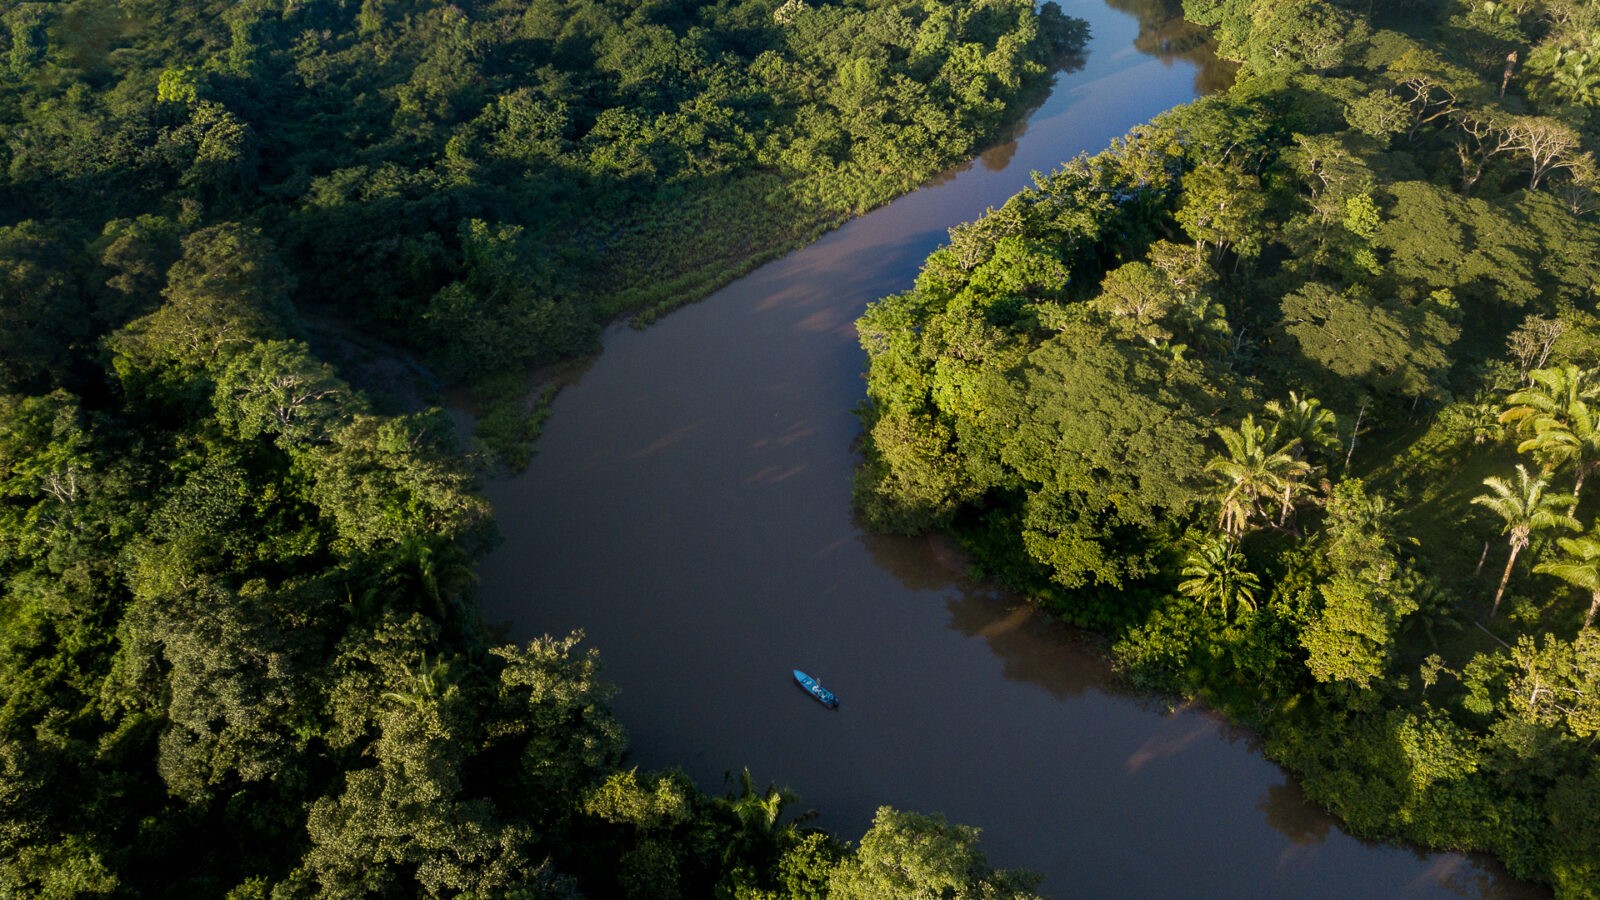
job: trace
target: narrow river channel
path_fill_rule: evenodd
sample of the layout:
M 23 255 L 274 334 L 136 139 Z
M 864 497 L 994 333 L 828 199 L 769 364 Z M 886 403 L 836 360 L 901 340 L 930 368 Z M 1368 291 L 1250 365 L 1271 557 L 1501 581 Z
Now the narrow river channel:
M 1153 54 L 1171 49 L 1134 17 L 1098 0 L 1066 0 L 1065 11 L 1091 20 L 1094 37 L 1081 69 L 1060 75 L 1054 93 L 1010 143 L 640 332 L 617 326 L 606 335 L 604 352 L 560 393 L 533 462 L 522 475 L 488 485 L 504 542 L 481 566 L 480 595 L 488 621 L 508 623 L 512 640 L 583 628 L 620 691 L 613 706 L 630 733 L 634 761 L 646 767 L 680 766 L 710 792 L 725 791 L 724 773 L 749 767 L 756 781 L 788 784 L 843 839 L 859 838 L 879 804 L 932 812 L 979 827 L 991 864 L 1040 870 L 1045 893 L 1058 897 L 1481 897 L 1540 896 L 1483 859 L 1364 843 L 1347 836 L 1243 736 L 1205 713 L 1122 692 L 1069 632 L 969 580 L 940 542 L 871 536 L 851 516 L 850 487 L 864 359 L 851 325 L 869 301 L 909 287 L 920 263 L 954 224 L 975 218 L 1026 185 L 1032 170 L 1047 171 L 1196 94 L 1207 77 L 1192 62 Z M 795 667 L 817 674 L 842 700 L 836 712 L 809 700 L 790 680 Z

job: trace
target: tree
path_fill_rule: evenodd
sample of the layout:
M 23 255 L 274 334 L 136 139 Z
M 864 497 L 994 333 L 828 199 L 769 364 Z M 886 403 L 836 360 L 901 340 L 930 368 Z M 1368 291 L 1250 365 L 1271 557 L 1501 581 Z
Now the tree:
M 949 825 L 942 818 L 880 807 L 853 857 L 845 859 L 830 875 L 828 897 L 832 900 L 879 900 L 890 897 L 906 900 L 1018 900 L 1035 897 L 1031 890 L 1037 879 L 1022 872 L 989 869 L 983 853 L 977 848 L 978 830 L 969 826 Z
M 1544 418 L 1564 418 L 1575 405 L 1583 403 L 1600 390 L 1595 371 L 1582 369 L 1570 364 L 1552 369 L 1536 369 L 1528 373 L 1530 384 L 1510 394 L 1506 400 L 1506 408 L 1499 417 L 1501 423 L 1513 425 L 1521 430 L 1531 430 L 1535 422 Z
M 1420 577 L 1405 570 L 1393 526 L 1394 510 L 1381 496 L 1369 495 L 1360 479 L 1346 479 L 1334 487 L 1330 497 L 1324 526 L 1312 545 L 1321 554 L 1327 573 L 1316 586 L 1321 606 L 1300 631 L 1299 644 L 1306 652 L 1306 667 L 1318 682 L 1344 684 L 1363 689 L 1383 678 L 1395 651 L 1396 638 L 1403 618 L 1418 609 L 1417 597 L 1427 589 Z
M 584 798 L 583 812 L 593 819 L 609 823 L 617 840 L 611 868 L 616 888 L 607 892 L 632 900 L 675 900 L 685 895 L 683 871 L 694 864 L 685 852 L 687 842 L 677 836 L 696 825 L 698 792 L 681 772 L 646 773 L 642 778 L 636 769 L 611 773 Z
M 525 855 L 532 838 L 525 825 L 504 820 L 493 801 L 470 795 L 466 788 L 476 736 L 469 698 L 456 685 L 441 681 L 419 694 L 410 684 L 392 686 L 412 694 L 413 702 L 375 698 L 380 734 L 368 751 L 376 765 L 345 772 L 343 789 L 335 796 L 321 798 L 311 805 L 306 823 L 311 845 L 293 879 L 333 896 L 411 893 L 428 896 L 503 895 L 527 888 L 540 879 L 542 869 Z
M 9 27 L 11 44 L 8 60 L 9 71 L 14 77 L 21 78 L 26 76 L 45 59 L 50 46 L 47 24 L 53 5 L 41 3 L 18 3 L 5 13 L 4 20 Z
M 1298 480 L 1310 471 L 1310 466 L 1292 452 L 1300 439 L 1293 438 L 1283 445 L 1274 446 L 1267 429 L 1255 422 L 1253 415 L 1247 415 L 1237 430 L 1223 426 L 1215 430 L 1225 447 L 1225 452 L 1212 458 L 1206 465 L 1206 471 L 1212 473 L 1224 489 L 1220 502 L 1219 529 L 1236 543 L 1249 528 L 1251 521 L 1264 515 L 1263 504 L 1291 495 L 1297 488 Z
M 339 380 L 332 367 L 315 359 L 305 344 L 288 341 L 267 341 L 253 345 L 231 359 L 217 376 L 213 401 L 219 419 L 245 440 L 269 434 L 286 450 L 296 445 L 325 442 L 332 430 L 351 416 L 351 389 Z
M 1570 643 L 1548 633 L 1540 646 L 1531 637 L 1523 636 L 1512 651 L 1512 675 L 1509 686 L 1512 714 L 1529 723 L 1548 728 L 1562 728 L 1578 739 L 1588 741 L 1600 732 L 1600 680 L 1600 631 L 1585 628 Z
M 1588 370 L 1570 364 L 1554 368 L 1533 370 L 1529 374 L 1529 384 L 1508 396 L 1499 420 L 1530 436 L 1518 444 L 1518 451 L 1531 453 L 1541 460 L 1546 473 L 1564 465 L 1571 465 L 1575 475 L 1573 496 L 1577 498 L 1590 471 L 1600 466 L 1600 407 L 1591 402 L 1600 392 L 1596 370 Z
M 1217 601 L 1225 619 L 1238 606 L 1256 609 L 1255 597 L 1261 586 L 1260 579 L 1245 568 L 1243 554 L 1238 551 L 1234 543 L 1221 536 L 1203 542 L 1188 553 L 1181 573 L 1185 578 L 1176 588 L 1181 594 L 1200 601 L 1203 611 L 1209 608 L 1210 602 Z
M 1511 118 L 1494 106 L 1462 110 L 1452 117 L 1458 136 L 1454 144 L 1462 175 L 1461 190 L 1462 195 L 1469 195 L 1482 178 L 1489 163 L 1494 157 L 1512 150 L 1514 144 L 1510 129 Z
M 1539 116 L 1520 116 L 1512 119 L 1506 126 L 1506 148 L 1521 153 L 1527 157 L 1531 175 L 1528 189 L 1537 190 L 1542 179 L 1554 169 L 1573 165 L 1582 144 L 1582 137 L 1576 130 L 1558 119 Z
M 1519 452 L 1529 452 L 1542 461 L 1545 472 L 1569 465 L 1574 471 L 1573 497 L 1579 497 L 1587 475 L 1600 465 L 1600 409 L 1586 402 L 1572 407 L 1569 415 L 1565 421 L 1552 417 L 1537 419 L 1534 424 L 1535 435 L 1517 445 Z
M 31 530 L 53 524 L 74 530 L 78 526 L 78 506 L 83 499 L 84 487 L 97 467 L 92 442 L 76 398 L 60 390 L 42 398 L 0 394 L 0 525 L 16 539 Z M 7 505 L 17 504 L 19 520 L 13 521 L 8 514 Z
M 1224 165 L 1204 165 L 1188 173 L 1183 180 L 1183 203 L 1174 216 L 1197 246 L 1211 245 L 1214 259 L 1220 259 L 1231 247 L 1241 257 L 1253 257 L 1260 251 L 1261 219 L 1267 208 L 1267 202 L 1258 177 Z
M 184 374 L 210 367 L 256 341 L 282 336 L 290 317 L 289 294 L 294 281 L 271 245 L 259 232 L 230 222 L 198 231 L 182 240 L 182 256 L 169 271 L 161 307 L 133 322 L 110 338 L 118 373 L 126 377 L 171 369 Z
M 1178 292 L 1164 273 L 1144 262 L 1130 262 L 1108 273 L 1102 283 L 1100 296 L 1093 302 L 1096 307 L 1110 318 L 1114 328 L 1121 333 L 1153 344 L 1171 337 L 1171 331 L 1162 324 L 1180 300 Z
M 1399 53 L 1387 67 L 1387 75 L 1392 80 L 1411 111 L 1411 120 L 1407 131 L 1408 139 L 1414 140 L 1423 128 L 1457 113 L 1464 105 L 1464 96 L 1478 88 L 1481 80 L 1470 69 L 1450 63 L 1434 49 L 1412 44 Z
M 1586 152 L 1571 158 L 1571 165 L 1567 167 L 1567 177 L 1554 183 L 1553 192 L 1574 217 L 1584 216 L 1600 208 L 1600 168 L 1597 164 L 1593 152 Z
M 139 599 L 121 623 L 120 678 L 129 697 L 145 692 L 160 705 L 164 723 L 156 766 L 170 793 L 191 802 L 238 793 L 242 784 L 304 777 L 300 752 L 305 738 L 290 722 L 306 713 L 305 640 L 273 619 L 271 598 L 237 594 L 205 579 L 189 590 L 170 591 L 152 584 L 138 585 Z
M 1474 498 L 1471 502 L 1488 508 L 1504 521 L 1503 533 L 1507 534 L 1510 551 L 1507 563 L 1496 591 L 1490 612 L 1491 619 L 1497 611 L 1518 554 L 1527 547 L 1534 531 L 1557 527 L 1581 531 L 1581 525 L 1567 513 L 1576 502 L 1569 496 L 1551 496 L 1544 493 L 1549 484 L 1543 479 L 1531 476 L 1523 465 L 1518 464 L 1515 482 L 1492 476 L 1482 482 L 1491 492 Z
M 1370 28 L 1364 20 L 1321 0 L 1255 0 L 1252 6 L 1249 65 L 1253 72 L 1302 68 L 1323 71 L 1340 66 L 1369 36 Z
M 741 771 L 738 792 L 730 794 L 720 802 L 737 823 L 737 828 L 725 851 L 725 865 L 740 860 L 752 860 L 766 866 L 795 842 L 798 834 L 796 824 L 815 814 L 805 814 L 799 819 L 786 823 L 782 821 L 785 808 L 798 801 L 798 795 L 788 789 L 769 784 L 764 791 L 757 791 L 748 768 Z
M 68 238 L 57 229 L 31 221 L 9 226 L 0 224 L 0 391 L 34 390 L 58 384 L 69 366 L 73 349 L 90 334 L 89 309 L 71 275 L 72 263 L 64 250 Z
M 1398 301 L 1375 303 L 1316 282 L 1308 282 L 1282 298 L 1283 327 L 1313 367 L 1302 368 L 1302 377 L 1311 377 L 1319 395 L 1354 404 L 1361 391 L 1395 394 L 1412 398 L 1442 396 L 1441 382 L 1451 362 L 1446 350 L 1461 333 L 1432 301 L 1409 305 Z M 1327 373 L 1318 378 L 1317 366 Z
M 542 265 L 543 254 L 530 250 L 522 226 L 498 225 L 475 219 L 464 222 L 460 229 L 464 277 L 441 288 L 429 302 L 422 319 L 435 361 L 455 377 L 474 378 L 499 368 L 525 368 L 568 355 L 588 345 L 596 331 L 585 310 L 563 297 Z
M 1530 384 L 1531 371 L 1543 368 L 1556 342 L 1567 329 L 1567 325 L 1560 319 L 1530 314 L 1507 338 L 1507 351 L 1517 364 L 1519 377 L 1524 388 Z
M 117 219 L 105 224 L 100 238 L 91 245 L 91 251 L 96 253 L 101 267 L 111 273 L 105 282 L 108 291 L 100 302 L 99 317 L 111 325 L 120 326 L 132 318 L 150 311 L 151 304 L 157 299 L 168 270 L 179 257 L 181 236 L 177 222 L 161 216 L 146 215 L 131 219 Z
M 1300 397 L 1295 391 L 1290 391 L 1287 404 L 1272 399 L 1264 405 L 1264 409 L 1273 419 L 1271 442 L 1284 449 L 1297 459 L 1314 453 L 1321 454 L 1338 446 L 1338 440 L 1334 430 L 1338 419 L 1331 411 L 1323 408 L 1317 399 L 1310 397 Z M 1285 486 L 1278 524 L 1284 524 L 1290 514 L 1294 488 L 1300 483 L 1296 481 Z
M 444 436 L 451 432 L 438 410 L 394 419 L 360 413 L 331 432 L 327 442 L 309 445 L 293 462 L 311 482 L 307 494 L 333 528 L 335 548 L 344 552 L 400 545 L 410 536 L 424 532 L 471 545 L 486 532 L 488 504 L 470 492 L 471 478 L 460 461 L 449 453 Z
M 1391 136 L 1407 130 L 1411 120 L 1411 108 L 1400 96 L 1389 90 L 1377 89 L 1353 100 L 1345 108 L 1346 122 L 1353 128 L 1371 137 L 1377 138 L 1386 145 Z
M 1591 601 L 1582 626 L 1589 629 L 1600 609 L 1600 536 L 1592 532 L 1569 538 L 1558 538 L 1557 543 L 1565 555 L 1559 559 L 1540 563 L 1533 568 L 1535 572 L 1552 575 L 1575 587 L 1590 592 Z
M 1536 99 L 1570 103 L 1579 106 L 1600 107 L 1600 46 L 1591 30 L 1578 28 L 1559 30 L 1529 53 L 1526 69 L 1532 77 L 1528 86 L 1528 93 Z
M 1337 445 L 1337 439 L 1333 431 L 1338 419 L 1333 412 L 1322 407 L 1320 401 L 1313 397 L 1302 397 L 1291 390 L 1286 404 L 1272 399 L 1263 406 L 1273 420 L 1272 439 L 1278 445 L 1295 453 L 1327 450 Z
M 541 637 L 522 647 L 508 646 L 490 651 L 503 662 L 494 721 L 487 739 L 494 744 L 506 743 L 516 750 L 518 761 L 516 776 L 504 789 L 514 792 L 539 826 L 549 829 L 561 824 L 572 811 L 565 808 L 604 768 L 617 764 L 626 742 L 622 729 L 605 704 L 613 689 L 600 680 L 600 661 L 597 651 L 575 652 L 583 634 L 579 631 L 563 638 Z

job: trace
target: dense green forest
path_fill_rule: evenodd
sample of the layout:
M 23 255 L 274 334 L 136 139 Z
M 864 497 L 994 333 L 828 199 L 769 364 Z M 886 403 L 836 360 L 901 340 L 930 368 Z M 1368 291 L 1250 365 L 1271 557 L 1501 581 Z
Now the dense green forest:
M 0 37 L 0 120 L 9 135 L 0 147 L 0 226 L 38 223 L 16 239 L 92 254 L 104 266 L 161 271 L 176 251 L 176 234 L 227 220 L 261 227 L 296 276 L 296 301 L 421 353 L 443 376 L 517 393 L 527 368 L 591 349 L 602 323 L 624 311 L 646 316 L 709 291 L 749 267 L 901 192 L 972 152 L 1047 81 L 1051 64 L 1082 44 L 1083 23 L 1019 0 L 884 2 L 736 2 L 336 0 L 81 0 L 8 4 Z M 59 347 L 90 340 L 72 303 L 40 294 L 34 327 L 40 344 Z M 40 346 L 11 364 L 27 376 L 61 363 Z M 37 259 L 46 272 L 82 271 L 68 259 Z M 99 277 L 82 287 L 65 279 L 71 295 L 103 293 Z
M 1600 896 L 1600 501 L 1590 474 L 1600 466 L 1600 169 L 1600 4 L 1580 0 L 1329 2 L 1321 0 L 1184 0 L 1188 19 L 1212 27 L 1221 54 L 1242 64 L 1235 86 L 1138 127 L 1098 156 L 1075 159 L 978 221 L 957 228 L 924 265 L 914 289 L 873 304 L 858 325 L 870 362 L 858 504 L 877 527 L 908 532 L 948 528 L 962 537 L 977 565 L 1063 617 L 1110 634 L 1116 664 L 1138 685 L 1203 699 L 1264 734 L 1266 749 L 1357 834 L 1496 853 L 1516 875 L 1552 883 L 1561 896 Z
M 676 774 L 632 769 L 594 657 L 574 635 L 497 647 L 474 611 L 471 566 L 495 532 L 448 419 L 363 369 L 337 369 L 312 337 L 351 327 L 411 347 L 447 379 L 521 381 L 528 367 L 587 349 L 607 317 L 688 299 L 769 254 L 907 188 L 990 137 L 1084 36 L 1081 24 L 1023 0 L 726 0 L 712 3 L 621 0 L 73 0 L 0 7 L 0 304 L 0 891 L 15 896 L 878 897 L 927 889 L 962 896 L 1027 896 L 1030 878 L 987 868 L 972 829 L 885 808 L 855 848 L 795 823 L 792 796 L 745 777 L 714 798 Z

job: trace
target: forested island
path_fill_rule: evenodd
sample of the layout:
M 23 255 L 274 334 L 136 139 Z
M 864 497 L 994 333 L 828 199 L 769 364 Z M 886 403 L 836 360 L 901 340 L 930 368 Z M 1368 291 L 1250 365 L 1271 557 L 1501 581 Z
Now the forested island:
M 788 793 L 742 777 L 721 798 L 704 795 L 681 774 L 630 768 L 595 657 L 574 635 L 497 646 L 472 604 L 472 565 L 495 533 L 447 417 L 369 373 L 338 368 L 322 351 L 328 331 L 374 335 L 410 350 L 444 379 L 519 399 L 529 367 L 591 350 L 601 324 L 622 313 L 653 314 L 887 199 L 977 150 L 1047 86 L 1051 69 L 1085 39 L 1083 24 L 1025 0 L 730 0 L 708 3 L 619 0 L 72 0 L 9 3 L 0 16 L 0 639 L 0 894 L 23 896 L 887 897 L 929 887 L 970 896 L 1027 896 L 1030 877 L 988 868 L 971 829 L 886 807 L 854 848 L 794 821 Z M 525 438 L 526 421 L 492 414 L 482 429 L 508 447 Z
M 1600 896 L 1600 542 L 1593 472 L 1600 464 L 1600 176 L 1593 153 L 1600 135 L 1600 5 L 1581 0 L 1356 2 L 1294 0 L 1184 0 L 1188 19 L 1212 27 L 1220 54 L 1242 64 L 1233 88 L 1157 117 L 1097 155 L 1073 160 L 976 222 L 961 227 L 927 260 L 913 289 L 874 304 L 857 324 L 870 361 L 857 504 L 876 527 L 910 533 L 941 529 L 958 534 L 978 568 L 1061 617 L 1106 633 L 1116 665 L 1138 686 L 1202 700 L 1263 735 L 1267 752 L 1359 835 L 1495 853 L 1516 875 L 1552 884 L 1560 896 Z

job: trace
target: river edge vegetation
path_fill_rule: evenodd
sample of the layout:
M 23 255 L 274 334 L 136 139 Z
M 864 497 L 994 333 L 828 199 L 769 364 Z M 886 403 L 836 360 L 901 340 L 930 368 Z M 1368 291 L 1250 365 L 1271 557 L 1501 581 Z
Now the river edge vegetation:
M 981 572 L 1011 584 L 1060 617 L 1109 634 L 1116 663 L 1139 686 L 1202 699 L 1264 735 L 1266 751 L 1359 835 L 1496 854 L 1515 875 L 1552 884 L 1560 897 L 1600 897 L 1600 506 L 1590 474 L 1600 465 L 1600 170 L 1600 4 L 1571 0 L 1412 0 L 1380 4 L 1315 0 L 1184 0 L 1185 16 L 1214 30 L 1220 54 L 1242 64 L 1235 87 L 1157 117 L 1096 156 L 1075 159 L 978 221 L 961 227 L 926 261 L 913 290 L 874 303 L 857 324 L 870 361 L 857 503 L 875 526 L 908 533 L 947 528 L 962 538 Z
M 0 12 L 0 768 L 0 895 L 28 896 L 884 897 L 926 888 L 966 896 L 1028 896 L 1031 878 L 987 867 L 972 829 L 886 808 L 854 848 L 792 820 L 789 794 L 742 777 L 714 798 L 675 773 L 631 769 L 593 654 L 573 635 L 497 647 L 474 610 L 471 564 L 495 536 L 446 417 L 362 389 L 317 354 L 304 313 L 349 324 L 418 352 L 449 379 L 485 382 L 590 348 L 603 320 L 690 297 L 765 254 L 880 202 L 974 150 L 1010 118 L 1084 36 L 1083 24 L 1022 0 L 728 0 L 712 3 L 617 0 L 73 0 L 9 3 Z

